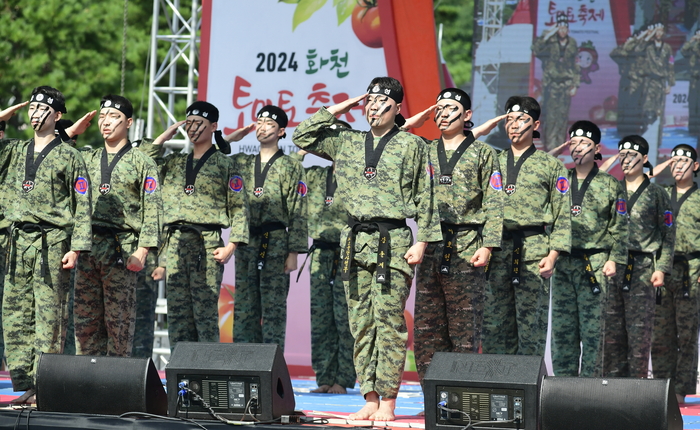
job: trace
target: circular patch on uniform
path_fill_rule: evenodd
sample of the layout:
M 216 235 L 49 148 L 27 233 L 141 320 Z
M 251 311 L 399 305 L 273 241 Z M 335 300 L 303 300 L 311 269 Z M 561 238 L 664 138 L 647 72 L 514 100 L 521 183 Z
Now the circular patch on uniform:
M 303 181 L 299 181 L 297 188 L 297 193 L 302 197 L 306 196 L 308 190 L 307 186 Z
M 427 166 L 426 167 L 426 171 L 430 179 L 433 180 L 434 178 L 434 168 L 431 162 L 428 162 Z
M 618 199 L 616 203 L 616 207 L 617 213 L 623 215 L 627 214 L 627 210 L 626 201 L 625 199 Z
M 559 177 L 557 180 L 556 184 L 556 188 L 560 193 L 565 194 L 569 189 L 569 182 L 567 178 L 565 177 Z
M 243 178 L 237 175 L 235 175 L 230 178 L 229 183 L 229 189 L 235 192 L 240 192 L 243 188 Z
M 664 224 L 668 227 L 672 227 L 673 225 L 673 214 L 672 212 L 667 210 L 667 211 L 664 212 Z
M 144 182 L 144 191 L 148 194 L 150 194 L 154 192 L 157 188 L 157 180 L 153 177 L 148 176 Z
M 497 171 L 493 173 L 492 174 L 490 178 L 490 184 L 493 189 L 499 191 L 501 191 L 503 187 L 502 184 L 502 177 L 500 172 Z
M 82 195 L 86 194 L 88 190 L 89 187 L 87 179 L 83 177 L 78 177 L 75 182 L 74 184 L 74 188 L 76 192 Z

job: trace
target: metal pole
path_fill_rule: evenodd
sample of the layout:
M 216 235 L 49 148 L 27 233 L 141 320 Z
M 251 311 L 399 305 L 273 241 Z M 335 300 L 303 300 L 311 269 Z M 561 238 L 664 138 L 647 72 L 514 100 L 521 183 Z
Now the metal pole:
M 153 95 L 154 93 L 157 57 L 157 44 L 158 28 L 159 6 L 159 0 L 153 0 L 153 13 L 151 34 L 149 84 L 149 93 L 147 119 L 146 136 L 149 137 L 153 137 L 153 127 L 155 103 Z

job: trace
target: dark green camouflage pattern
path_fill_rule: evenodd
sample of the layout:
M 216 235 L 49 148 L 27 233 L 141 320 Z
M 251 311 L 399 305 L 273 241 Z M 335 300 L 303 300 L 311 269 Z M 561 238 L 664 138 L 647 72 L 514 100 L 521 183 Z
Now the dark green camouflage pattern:
M 681 47 L 680 51 L 684 58 L 688 58 L 690 77 L 689 81 L 688 100 L 688 116 L 689 120 L 688 129 L 691 135 L 700 135 L 700 39 L 692 38 Z
M 144 269 L 137 273 L 136 288 L 136 311 L 134 337 L 132 352 L 131 356 L 138 358 L 148 358 L 152 357 L 154 341 L 154 330 L 156 317 L 155 312 L 158 295 L 158 285 L 159 281 L 154 281 L 151 276 L 152 272 L 157 266 L 156 252 L 149 252 Z
M 669 44 L 663 43 L 657 48 L 653 41 L 648 43 L 644 48 L 644 60 L 641 74 L 643 78 L 642 91 L 642 102 L 643 110 L 647 123 L 650 124 L 657 118 L 663 115 L 663 108 L 665 104 L 666 93 L 665 91 L 667 86 L 671 87 L 675 85 L 675 76 L 673 60 L 673 50 Z

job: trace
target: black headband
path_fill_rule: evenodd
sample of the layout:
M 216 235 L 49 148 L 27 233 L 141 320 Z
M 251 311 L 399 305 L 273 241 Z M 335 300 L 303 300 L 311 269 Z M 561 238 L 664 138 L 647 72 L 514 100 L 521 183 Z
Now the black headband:
M 445 99 L 449 99 L 454 100 L 458 102 L 463 106 L 465 110 L 471 110 L 471 101 L 468 95 L 463 91 L 458 89 L 452 88 L 442 90 L 438 96 L 436 102 Z
M 210 103 L 203 101 L 196 101 L 188 107 L 186 112 L 186 116 L 197 115 L 195 116 L 200 116 L 208 120 L 212 123 L 218 122 L 219 116 L 219 111 L 215 106 Z
M 60 112 L 65 113 L 67 112 L 64 104 L 60 102 L 54 98 L 49 96 L 42 91 L 40 91 L 30 96 L 30 103 L 35 102 L 45 104 L 53 108 L 56 112 Z
M 690 158 L 694 161 L 697 161 L 697 152 L 693 148 L 686 145 L 679 145 L 674 148 L 671 152 L 670 156 L 672 157 L 677 156 L 681 156 Z
M 599 144 L 601 140 L 601 133 L 599 128 L 593 123 L 589 121 L 578 121 L 574 123 L 570 129 L 570 138 L 579 137 L 585 137 L 591 140 L 596 144 Z
M 132 118 L 133 112 L 133 108 L 126 104 L 117 100 L 107 99 L 102 102 L 100 106 L 100 110 L 106 108 L 113 108 L 119 111 L 124 114 L 126 118 Z
M 401 103 L 403 99 L 403 92 L 401 92 L 387 88 L 384 88 L 377 84 L 372 87 L 369 91 L 369 95 L 375 94 L 379 94 L 387 96 L 392 99 L 397 103 Z
M 257 112 L 257 118 L 270 118 L 278 124 L 280 128 L 286 128 L 288 124 L 288 117 L 285 111 L 277 106 L 271 105 L 266 105 Z

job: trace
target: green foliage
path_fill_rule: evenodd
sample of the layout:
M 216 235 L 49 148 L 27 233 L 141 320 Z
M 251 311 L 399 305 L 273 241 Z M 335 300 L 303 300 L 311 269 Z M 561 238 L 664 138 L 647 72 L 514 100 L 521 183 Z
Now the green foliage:
M 123 20 L 123 1 L 98 2 L 91 0 L 1 0 L 0 6 L 0 106 L 4 107 L 27 100 L 33 88 L 40 85 L 51 85 L 65 94 L 67 111 L 65 118 L 76 120 L 89 111 L 97 109 L 102 96 L 111 93 L 120 94 Z M 137 113 L 141 102 L 145 68 L 150 36 L 151 2 L 130 1 L 128 11 L 126 75 L 125 80 L 125 96 L 131 100 Z M 7 129 L 8 137 L 28 138 L 32 136 L 31 128 L 27 128 L 26 108 L 10 120 Z M 94 119 L 93 124 L 78 141 L 80 145 L 102 142 Z
M 434 14 L 436 27 L 443 23 L 442 53 L 457 87 L 463 87 L 471 82 L 472 72 L 472 44 L 474 21 L 474 2 L 462 0 L 434 0 L 435 9 Z

